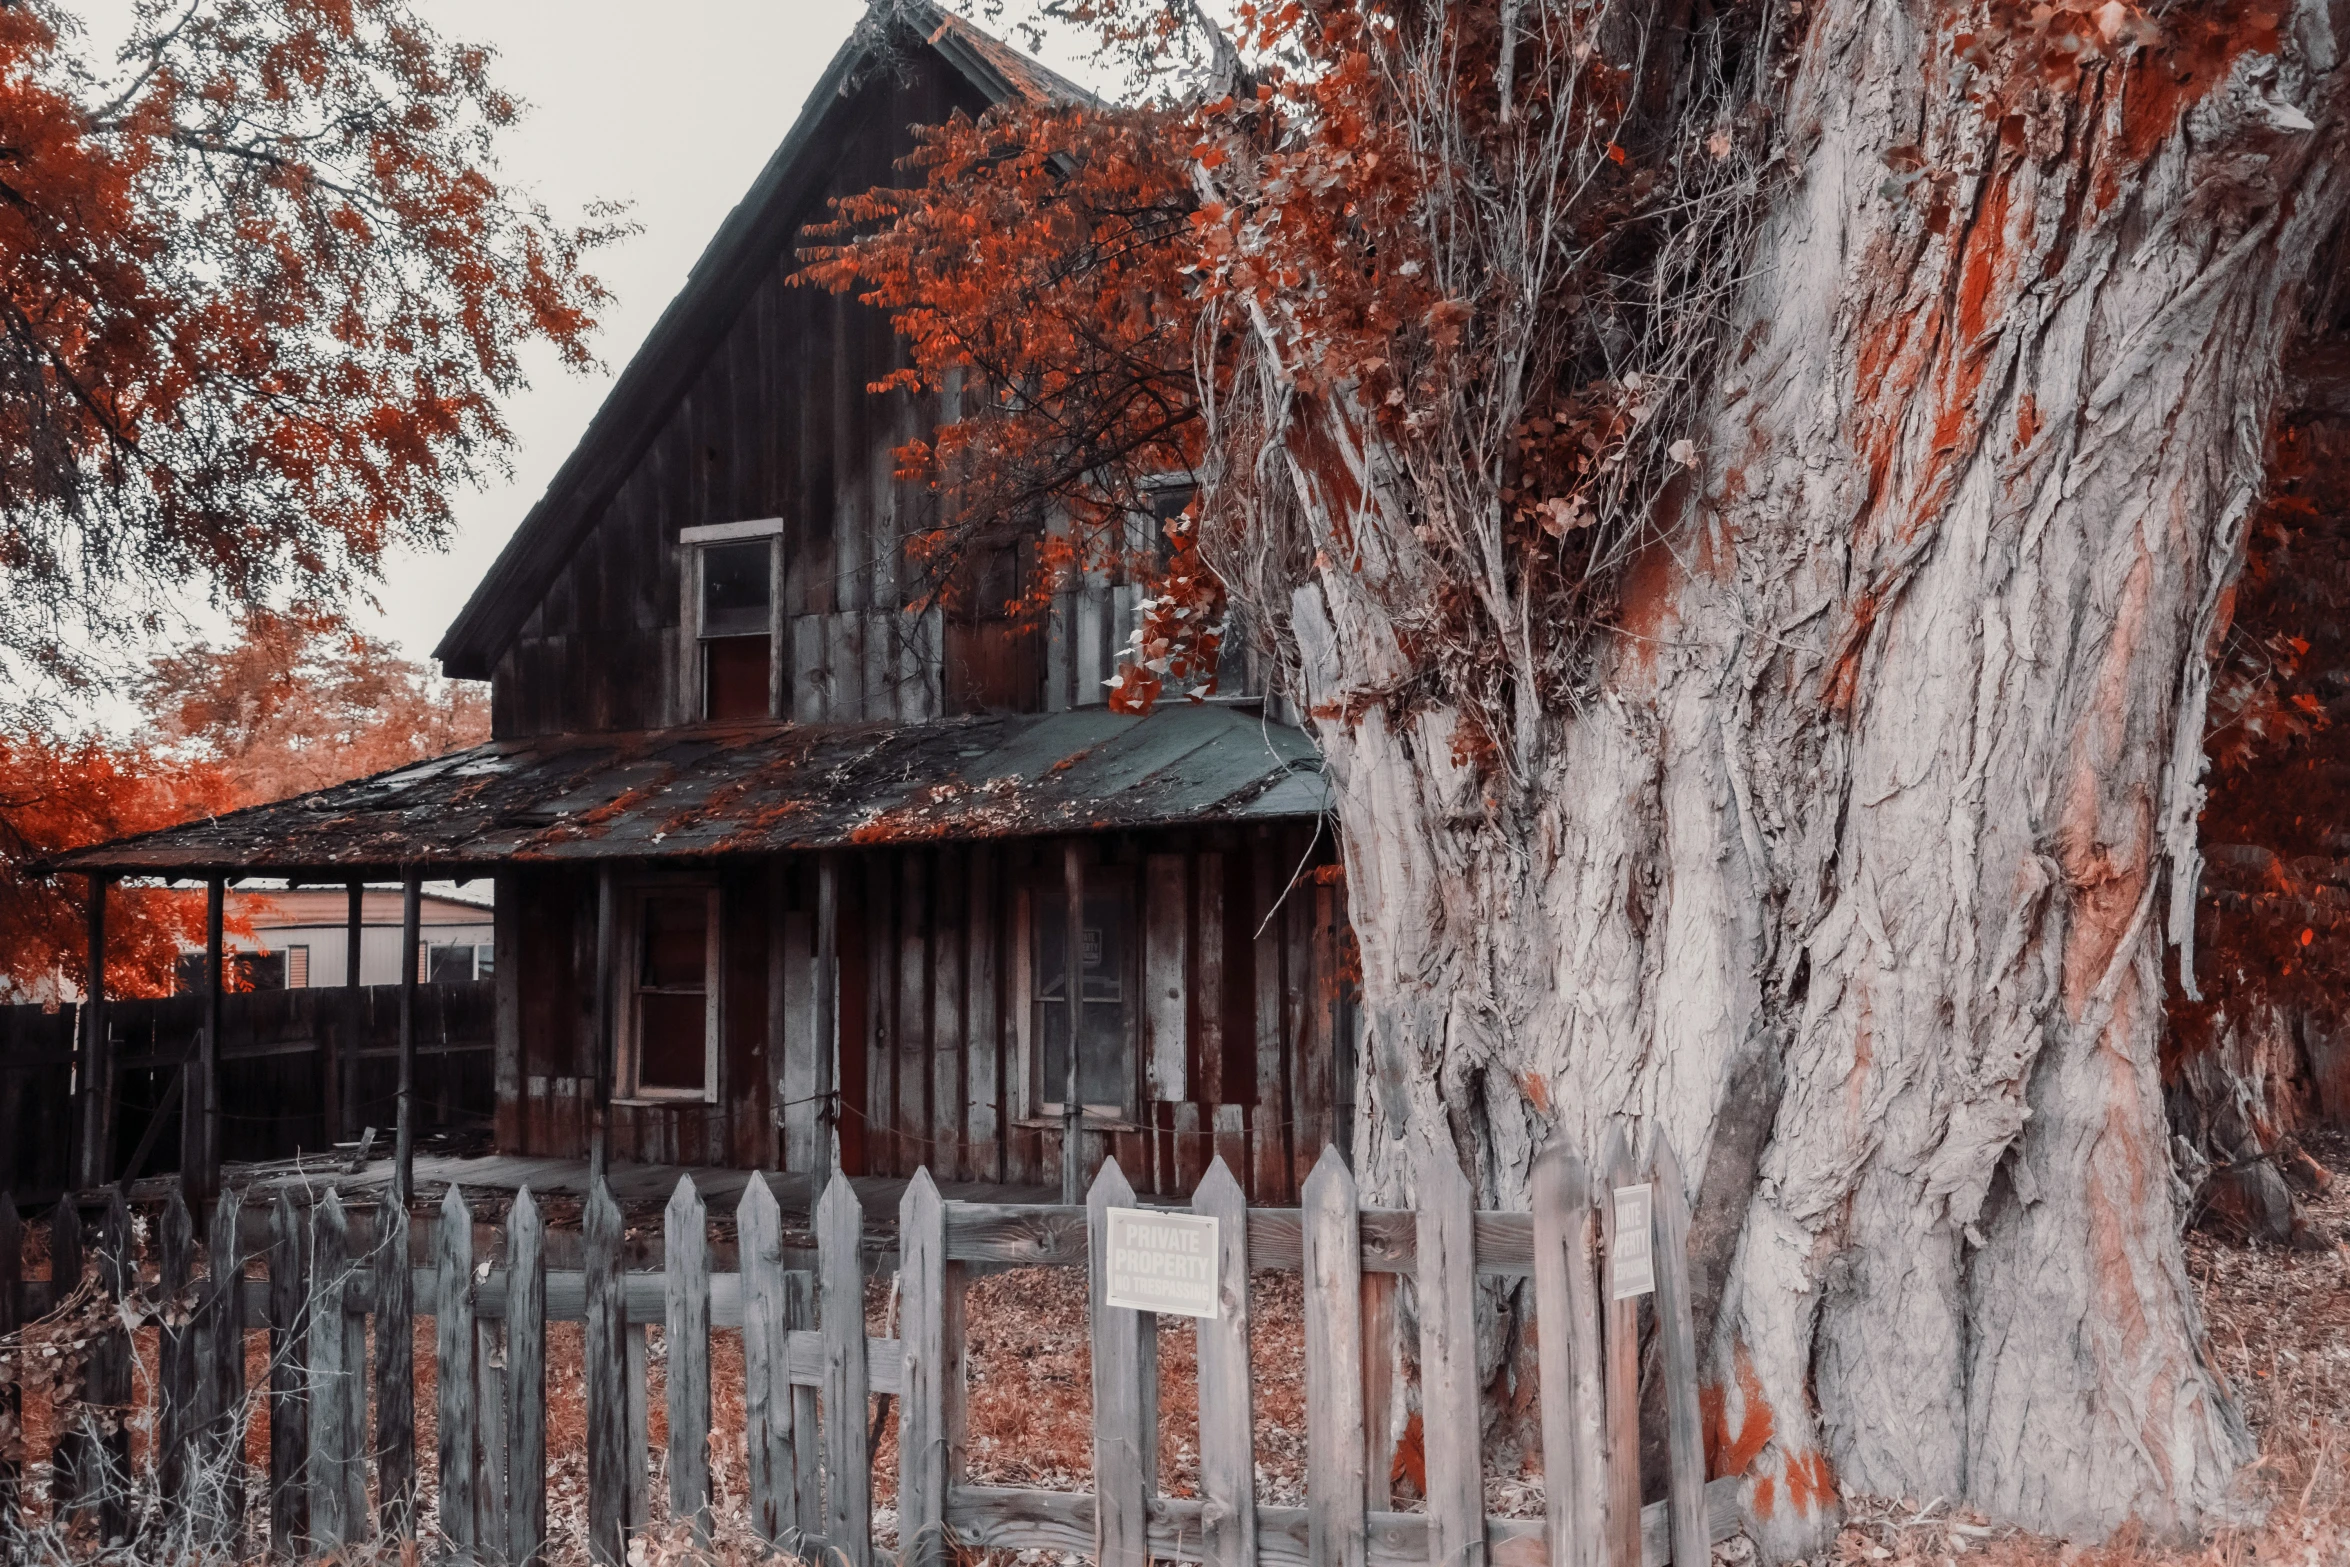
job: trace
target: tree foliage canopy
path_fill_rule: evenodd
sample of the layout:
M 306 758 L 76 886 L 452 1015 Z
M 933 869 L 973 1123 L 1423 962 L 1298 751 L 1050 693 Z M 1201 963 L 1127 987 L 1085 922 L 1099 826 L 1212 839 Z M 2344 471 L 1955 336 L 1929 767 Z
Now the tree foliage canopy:
M 88 676 L 88 650 L 126 631 L 158 629 L 169 594 L 193 583 L 230 603 L 336 599 L 376 569 L 388 548 L 441 541 L 453 488 L 497 467 L 509 438 L 497 400 L 523 384 L 522 349 L 540 341 L 577 367 L 605 293 L 581 261 L 615 231 L 604 215 L 571 227 L 500 180 L 494 144 L 520 107 L 490 80 L 488 51 L 440 39 L 400 0 L 141 0 L 129 38 L 111 64 L 91 60 L 79 22 L 45 0 L 0 6 L 0 549 L 0 586 L 12 604 L 0 642 L 14 684 Z

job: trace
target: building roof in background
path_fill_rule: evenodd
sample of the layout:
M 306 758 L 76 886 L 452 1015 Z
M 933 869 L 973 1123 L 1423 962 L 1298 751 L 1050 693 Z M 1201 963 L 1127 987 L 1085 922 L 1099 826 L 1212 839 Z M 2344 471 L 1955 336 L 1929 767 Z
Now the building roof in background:
M 498 741 L 314 793 L 63 855 L 53 869 L 187 877 L 211 874 L 378 875 L 412 863 L 431 873 L 508 863 L 689 858 L 926 841 L 1025 837 L 1089 831 L 1312 818 L 1328 798 L 1319 751 L 1303 731 L 1268 721 L 1253 704 L 1176 703 L 1139 718 L 1096 706 L 1057 714 L 958 718 L 922 724 L 706 725 L 656 731 Z
M 1090 93 L 929 0 L 876 0 L 813 88 L 797 121 L 710 241 L 679 291 L 628 363 L 578 442 L 434 649 L 446 675 L 486 680 L 502 652 L 693 382 L 711 348 L 794 237 L 797 216 L 824 176 L 825 123 L 831 111 L 897 50 L 928 47 L 991 102 L 1092 103 Z
M 239 888 L 228 893 L 231 914 L 241 914 L 256 930 L 346 926 L 348 913 L 347 891 L 341 888 L 307 889 L 264 889 Z M 420 923 L 425 926 L 476 926 L 489 924 L 494 919 L 494 905 L 485 901 L 428 892 L 419 898 Z M 362 926 L 370 928 L 398 927 L 402 922 L 402 895 L 398 889 L 368 888 L 362 896 Z

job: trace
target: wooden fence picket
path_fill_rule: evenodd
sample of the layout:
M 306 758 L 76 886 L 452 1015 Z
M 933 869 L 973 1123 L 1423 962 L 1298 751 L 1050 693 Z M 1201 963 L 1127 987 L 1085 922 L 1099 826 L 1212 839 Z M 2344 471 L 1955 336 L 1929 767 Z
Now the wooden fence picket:
M 375 1378 L 378 1529 L 387 1539 L 414 1539 L 417 1490 L 413 1374 L 413 1280 L 408 1213 L 394 1197 L 380 1207 L 375 1255 L 376 1352 Z
M 790 1384 L 792 1433 L 791 1475 L 798 1526 L 804 1538 L 820 1538 L 817 1532 L 825 1517 L 821 1456 L 822 1440 L 817 1385 L 795 1381 Z M 807 1270 L 788 1270 L 784 1275 L 784 1326 L 789 1333 L 816 1330 L 816 1274 Z M 788 1370 L 779 1374 L 788 1378 Z
M 1156 1315 L 1106 1305 L 1108 1209 L 1132 1207 L 1135 1194 L 1115 1158 L 1105 1159 L 1086 1197 L 1093 1408 L 1093 1461 L 1096 1502 L 1095 1555 L 1100 1567 L 1148 1567 L 1148 1474 L 1155 1465 L 1155 1430 L 1145 1393 L 1146 1382 L 1155 1391 Z
M 190 1298 L 194 1251 L 193 1221 L 181 1191 L 176 1186 L 169 1192 L 158 1228 L 158 1283 L 163 1305 L 158 1337 L 158 1392 L 160 1407 L 156 1430 L 158 1489 L 165 1504 L 175 1506 L 186 1502 L 189 1445 L 196 1431 L 197 1342 L 194 1303 Z M 13 1217 L 13 1202 L 1 1197 L 6 1217 Z M 5 1259 L 0 1257 L 0 1276 L 4 1276 Z
M 213 1542 L 238 1558 L 244 1551 L 246 1398 L 245 1325 L 242 1294 L 244 1256 L 237 1237 L 242 1195 L 223 1189 L 213 1212 L 209 1236 L 210 1274 L 207 1296 L 203 1407 L 207 1434 L 203 1467 L 206 1486 L 205 1516 L 213 1528 Z
M 1429 1567 L 1484 1567 L 1486 1549 L 1480 1444 L 1473 1434 L 1480 1430 L 1475 1308 L 1474 1194 L 1450 1147 L 1431 1140 L 1423 1145 L 1416 1170 L 1417 1307 L 1426 1508 L 1429 1520 Z
M 1669 1469 L 1669 1517 L 1674 1561 L 1685 1563 L 1702 1561 L 1711 1553 L 1705 1494 L 1706 1480 L 1699 1393 L 1699 1375 L 1687 1264 L 1688 1203 L 1681 1170 L 1668 1138 L 1658 1132 L 1651 1159 L 1657 1321 L 1660 1339 Z
M 532 1567 L 541 1557 L 546 1540 L 546 1283 L 544 1219 L 527 1185 L 518 1193 L 511 1211 L 506 1238 L 508 1273 L 506 1320 L 507 1388 L 510 1405 L 506 1522 L 502 1537 L 506 1560 L 515 1567 Z
M 1255 1567 L 1257 1553 L 1252 1388 L 1249 1360 L 1250 1316 L 1246 1197 L 1232 1169 L 1219 1153 L 1193 1194 L 1193 1212 L 1218 1220 L 1218 1317 L 1197 1321 L 1198 1411 L 1204 1554 L 1213 1567 Z
M 434 1304 L 436 1366 L 438 1519 L 444 1545 L 453 1563 L 477 1560 L 475 1498 L 477 1441 L 472 1216 L 460 1188 L 452 1181 L 446 1191 L 435 1233 L 436 1289 Z
M 22 1285 L 23 1224 L 12 1195 L 0 1191 L 0 1336 L 15 1332 L 23 1322 Z M 13 1536 L 21 1526 L 21 1464 L 15 1456 L 16 1442 L 0 1443 L 0 1536 Z M 21 1389 L 13 1379 L 0 1387 L 0 1423 L 12 1433 L 20 1431 L 22 1415 Z
M 665 1255 L 667 1460 L 670 1518 L 690 1520 L 696 1544 L 707 1545 L 710 1534 L 711 1476 L 708 1438 L 711 1414 L 710 1347 L 711 1287 L 705 1204 L 689 1175 L 682 1175 L 665 1211 Z
M 130 1414 L 133 1395 L 133 1343 L 117 1311 L 110 1326 L 96 1336 L 89 1352 L 87 1409 L 91 1425 L 85 1450 L 85 1494 L 95 1493 L 102 1542 L 127 1541 L 132 1515 Z M 139 1270 L 125 1191 L 118 1185 L 112 1189 L 101 1230 L 98 1257 L 99 1284 L 107 1301 L 117 1305 L 137 1293 Z
M 780 1208 L 765 1178 L 755 1174 L 747 1183 L 736 1213 L 742 1298 L 746 1468 L 750 1524 L 757 1537 L 771 1546 L 788 1549 L 801 1523 L 791 1468 L 795 1435 L 789 1374 L 788 1301 L 782 1266 Z
M 54 1311 L 80 1286 L 84 1271 L 82 1218 L 70 1195 L 55 1206 L 50 1223 L 50 1309 Z M 54 1423 L 50 1465 L 52 1513 L 60 1519 L 77 1497 L 83 1464 L 81 1456 L 86 1434 L 83 1422 L 74 1414 L 61 1409 Z
M 627 1408 L 624 1283 L 621 1270 L 622 1217 L 605 1181 L 600 1176 L 593 1182 L 583 1214 L 583 1258 L 585 1273 L 585 1386 L 587 1413 L 587 1475 L 590 1555 L 605 1567 L 617 1567 L 625 1561 L 628 1530 L 634 1521 L 629 1514 L 626 1476 Z
M 1531 1179 L 1539 1387 L 1549 1560 L 1559 1567 L 1597 1567 L 1604 1559 L 1602 1524 L 1604 1511 L 1601 1392 L 1597 1294 L 1591 1271 L 1591 1197 L 1585 1169 L 1562 1137 L 1555 1137 L 1537 1156 Z
M 1363 1388 L 1359 1372 L 1362 1354 L 1360 1230 L 1356 1183 L 1335 1148 L 1327 1145 L 1302 1188 L 1304 1339 L 1307 1439 L 1308 1560 L 1312 1567 L 1365 1567 L 1367 1538 Z
M 313 1211 L 306 1372 L 310 1442 L 307 1468 L 308 1534 L 319 1555 L 330 1556 L 366 1538 L 365 1454 L 356 1438 L 364 1428 L 352 1407 L 365 1401 L 365 1358 L 353 1356 L 346 1326 L 353 1273 L 349 1219 L 337 1193 L 331 1189 Z
M 1616 1298 L 1617 1191 L 1640 1182 L 1640 1171 L 1620 1121 L 1608 1133 L 1601 1161 L 1604 1178 L 1600 1193 L 1602 1305 L 1606 1423 L 1606 1534 L 1614 1567 L 1642 1567 L 1638 1406 L 1639 1297 Z
M 308 1465 L 311 1400 L 305 1372 L 309 1296 L 313 1285 L 312 1269 L 305 1265 L 304 1227 L 298 1220 L 290 1193 L 281 1187 L 270 1207 L 270 1240 L 267 1254 L 269 1373 L 269 1534 L 272 1554 L 291 1560 L 302 1553 L 309 1531 Z
M 902 1394 L 899 1406 L 899 1558 L 904 1567 L 938 1567 L 946 1560 L 945 1510 L 948 1469 L 945 1421 L 947 1337 L 943 1312 L 946 1298 L 944 1214 L 939 1192 L 924 1167 L 911 1178 L 901 1200 L 899 1223 Z
M 813 1214 L 819 1253 L 819 1307 L 824 1367 L 823 1408 L 827 1559 L 851 1567 L 872 1567 L 870 1467 L 866 1459 L 869 1379 L 864 1314 L 863 1275 L 859 1259 L 863 1221 L 862 1207 L 847 1176 L 836 1169 Z

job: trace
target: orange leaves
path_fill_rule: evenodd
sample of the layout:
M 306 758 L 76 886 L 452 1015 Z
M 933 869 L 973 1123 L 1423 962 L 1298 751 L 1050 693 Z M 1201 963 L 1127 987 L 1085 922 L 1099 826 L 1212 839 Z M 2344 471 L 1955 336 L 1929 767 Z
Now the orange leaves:
M 616 232 L 606 221 L 568 226 L 494 178 L 494 133 L 516 110 L 483 76 L 484 52 L 443 43 L 397 0 L 267 0 L 233 7 L 205 0 L 144 21 L 123 58 L 128 96 L 108 103 L 35 7 L 0 8 L 0 144 L 12 149 L 0 225 L 11 368 L 0 391 L 0 497 L 28 545 L 0 566 L 17 608 L 0 642 L 19 654 L 74 619 L 102 632 L 140 618 L 130 594 L 209 582 L 235 602 L 278 591 L 327 598 L 371 572 L 391 545 L 434 545 L 447 527 L 450 485 L 486 472 L 509 438 L 497 399 L 521 385 L 521 345 L 543 340 L 578 367 L 604 291 L 582 268 L 584 253 Z M 67 561 L 104 560 L 98 598 Z M 109 578 L 126 588 L 123 602 L 102 597 Z

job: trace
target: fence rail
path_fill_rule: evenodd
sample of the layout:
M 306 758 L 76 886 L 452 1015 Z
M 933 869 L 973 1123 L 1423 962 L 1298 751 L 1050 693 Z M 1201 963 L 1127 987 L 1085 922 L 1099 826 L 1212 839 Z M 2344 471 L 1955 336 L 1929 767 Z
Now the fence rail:
M 588 1548 L 599 1562 L 625 1561 L 630 1536 L 650 1526 L 646 1327 L 665 1328 L 668 1519 L 707 1541 L 712 1531 L 711 1331 L 740 1328 L 750 1524 L 766 1542 L 851 1567 L 872 1567 L 872 1398 L 896 1398 L 899 1567 L 943 1567 L 956 1549 L 1073 1551 L 1114 1567 L 1178 1560 L 1224 1567 L 1618 1567 L 1701 1561 L 1738 1524 L 1735 1481 L 1705 1482 L 1685 1265 L 1686 1201 L 1669 1146 L 1637 1161 L 1619 1139 L 1593 1176 L 1561 1145 L 1540 1156 L 1531 1215 L 1474 1211 L 1470 1185 L 1447 1156 L 1420 1165 L 1415 1211 L 1363 1209 L 1344 1161 L 1327 1151 L 1292 1209 L 1251 1209 L 1221 1160 L 1199 1185 L 1190 1212 L 1216 1219 L 1212 1315 L 1197 1320 L 1199 1495 L 1169 1496 L 1159 1488 L 1157 1319 L 1109 1301 L 1109 1215 L 1135 1201 L 1115 1160 L 1104 1165 L 1083 1207 L 956 1204 L 919 1172 L 898 1212 L 899 1336 L 867 1333 L 864 1285 L 872 1249 L 854 1190 L 837 1175 L 815 1205 L 816 1269 L 788 1268 L 781 1213 L 766 1181 L 750 1181 L 736 1212 L 739 1271 L 713 1272 L 704 1199 L 686 1177 L 664 1212 L 662 1271 L 624 1272 L 622 1215 L 601 1182 L 589 1193 L 577 1270 L 549 1270 L 544 1219 L 526 1190 L 482 1252 L 465 1194 L 450 1187 L 432 1227 L 429 1266 L 413 1263 L 406 1213 L 352 1214 L 332 1190 L 307 1208 L 277 1194 L 259 1250 L 240 1244 L 238 1196 L 224 1195 L 203 1235 L 177 1197 L 158 1216 L 145 1258 L 119 1191 L 85 1251 L 80 1210 L 61 1205 L 51 1225 L 52 1283 L 23 1279 L 15 1204 L 0 1196 L 0 1334 L 37 1319 L 82 1322 L 89 1360 L 61 1389 L 46 1523 L 88 1516 L 108 1538 L 167 1519 L 194 1551 L 238 1548 L 247 1485 L 259 1484 L 271 1552 L 291 1558 L 418 1532 L 412 1323 L 431 1318 L 437 1366 L 435 1533 L 450 1560 L 525 1564 L 547 1544 L 546 1326 L 584 1321 Z M 964 1290 L 979 1272 L 1038 1265 L 1088 1270 L 1094 1491 L 1062 1492 L 966 1483 Z M 1540 1519 L 1486 1515 L 1476 1355 L 1478 1276 L 1533 1280 L 1546 1514 Z M 1270 1269 L 1304 1275 L 1308 1483 L 1303 1507 L 1256 1499 L 1248 1279 Z M 1620 1212 L 1648 1242 L 1670 1458 L 1666 1500 L 1642 1507 L 1637 1401 L 1641 1301 L 1618 1277 L 1644 1250 L 1611 1232 Z M 1412 1289 L 1426 1477 L 1424 1511 L 1395 1509 L 1388 1478 L 1400 1411 L 1398 1289 Z M 130 1474 L 131 1323 L 160 1329 L 150 1475 Z M 41 1525 L 19 1469 L 0 1458 L 0 1533 Z M 267 1476 L 246 1474 L 241 1437 L 252 1399 L 266 1398 L 270 1417 Z M 10 1338 L 0 1428 L 18 1431 L 25 1343 Z M 244 1350 L 250 1333 L 268 1335 L 268 1382 L 247 1396 Z M 141 1482 L 171 1507 L 131 1508 Z

